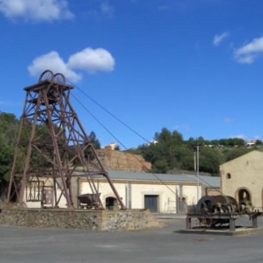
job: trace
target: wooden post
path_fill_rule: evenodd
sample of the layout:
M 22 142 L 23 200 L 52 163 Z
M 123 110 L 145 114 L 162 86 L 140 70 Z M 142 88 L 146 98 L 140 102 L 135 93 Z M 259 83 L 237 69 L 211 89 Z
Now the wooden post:
M 252 228 L 257 228 L 258 227 L 257 220 L 257 216 L 252 216 Z
M 230 217 L 229 228 L 230 231 L 235 231 L 235 219 L 231 218 Z
M 186 229 L 191 229 L 191 217 L 188 217 L 187 215 L 186 220 Z

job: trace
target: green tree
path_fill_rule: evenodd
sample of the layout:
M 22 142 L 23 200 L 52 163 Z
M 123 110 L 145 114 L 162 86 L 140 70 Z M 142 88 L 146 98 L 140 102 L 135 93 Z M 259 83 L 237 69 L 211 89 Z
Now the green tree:
M 199 159 L 200 157 L 199 163 L 200 167 L 200 171 L 210 173 L 214 175 L 217 175 L 219 172 L 219 166 L 222 162 L 223 158 L 220 150 L 207 147 L 200 147 Z
M 158 160 L 154 163 L 154 167 L 152 168 L 152 172 L 159 173 L 167 173 L 168 169 L 168 164 L 166 160 L 165 159 L 162 159 Z
M 262 141 L 257 139 L 255 143 L 257 147 L 259 147 L 263 145 Z
M 230 161 L 243 155 L 253 150 L 251 149 L 249 149 L 244 147 L 242 148 L 234 148 L 227 152 L 226 154 L 225 161 Z
M 183 140 L 183 136 L 177 131 L 170 132 L 167 128 L 163 128 L 160 133 L 155 133 L 154 140 L 158 143 L 153 143 L 141 146 L 140 149 L 145 160 L 152 163 L 152 169 L 154 172 L 165 173 L 178 169 L 193 169 L 193 149 L 186 144 Z
M 244 147 L 244 140 L 239 138 L 231 138 L 208 141 L 200 135 L 197 139 L 191 137 L 186 141 L 183 140 L 183 136 L 179 132 L 175 131 L 171 132 L 167 128 L 163 128 L 160 133 L 155 133 L 154 140 L 158 142 L 140 146 L 139 149 L 145 160 L 151 162 L 153 171 L 165 173 L 174 171 L 179 169 L 194 171 L 194 154 L 197 150 L 197 144 L 200 150 L 199 157 L 199 168 L 201 172 L 207 172 L 215 175 L 219 175 L 219 166 L 224 162 L 248 152 L 248 149 Z
M 6 141 L 3 135 L 0 135 L 0 182 L 4 183 L 5 179 L 8 178 L 8 173 L 10 173 L 12 162 L 13 160 L 14 148 L 6 143 Z
M 0 196 L 3 196 L 6 190 L 5 190 L 7 186 L 7 182 L 9 179 L 12 164 L 13 158 L 16 139 L 18 129 L 19 125 L 19 121 L 16 119 L 15 115 L 10 113 L 0 112 Z
M 91 131 L 90 136 L 89 134 L 89 138 L 95 149 L 100 149 L 101 147 L 100 141 L 98 140 L 94 131 Z

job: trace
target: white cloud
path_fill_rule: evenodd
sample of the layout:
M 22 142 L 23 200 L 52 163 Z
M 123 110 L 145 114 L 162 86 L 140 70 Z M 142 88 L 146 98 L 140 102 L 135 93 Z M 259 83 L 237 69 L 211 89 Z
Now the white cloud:
M 107 2 L 103 2 L 103 4 L 102 2 L 100 6 L 100 10 L 102 14 L 102 15 L 106 16 L 110 18 L 114 16 L 115 9 L 114 8 L 114 7 Z
M 2 102 L 0 99 L 0 106 L 8 107 L 21 106 L 21 102 L 7 101 L 2 100 Z
M 246 136 L 242 134 L 237 134 L 239 135 L 229 136 L 229 138 L 237 138 L 245 140 L 247 137 Z
M 261 55 L 263 54 L 263 37 L 259 37 L 261 38 L 256 38 L 254 39 L 249 43 L 241 47 L 235 51 L 234 56 L 236 60 L 237 61 L 242 64 L 250 64 L 254 63 L 255 59 Z
M 48 21 L 64 19 L 71 19 L 74 17 L 73 13 L 69 11 L 66 0 L 0 0 L 0 10 L 6 17 L 11 18 L 21 18 L 26 20 L 41 21 Z
M 34 59 L 31 64 L 28 68 L 29 73 L 33 76 L 38 76 L 44 71 L 48 69 L 56 73 L 60 73 L 64 74 L 67 78 L 73 82 L 77 82 L 81 80 L 82 74 L 75 71 L 76 68 L 81 71 L 85 71 L 89 73 L 95 73 L 99 71 L 112 71 L 114 68 L 114 59 L 110 53 L 106 50 L 101 48 L 95 49 L 87 48 L 82 51 L 76 53 L 70 56 L 68 62 L 65 62 L 56 51 L 52 51 L 46 54 L 40 56 Z
M 223 122 L 228 123 L 230 123 L 234 121 L 232 118 L 231 118 L 225 117 L 227 118 L 224 118 Z
M 71 70 L 68 66 L 59 55 L 56 51 L 52 51 L 49 53 L 41 56 L 34 59 L 32 63 L 28 68 L 29 71 L 32 76 L 37 76 L 41 74 L 44 71 L 48 69 L 54 72 L 54 73 L 58 73 L 58 72 L 63 74 L 68 78 L 74 82 L 76 82 L 80 80 L 81 79 L 81 75 Z
M 220 45 L 223 40 L 229 36 L 229 33 L 227 32 L 225 32 L 219 35 L 215 35 L 213 39 L 213 45 L 218 46 Z
M 101 1 L 100 5 L 94 8 L 93 4 L 92 7 L 87 13 L 89 15 L 87 16 L 98 19 L 108 18 L 112 18 L 114 16 L 115 12 L 115 8 L 111 5 L 110 5 L 108 1 Z
M 114 69 L 115 61 L 111 54 L 106 50 L 102 48 L 93 49 L 91 48 L 87 48 L 82 51 L 76 53 L 70 56 L 69 60 L 68 65 L 71 68 L 78 69 L 82 69 L 90 73 L 94 73 L 98 71 L 111 71 Z
M 260 140 L 260 136 L 259 135 L 255 135 L 253 139 L 256 140 Z
M 181 125 L 177 125 L 173 126 L 174 131 L 175 130 L 179 130 L 188 131 L 190 130 L 190 126 L 187 124 L 179 124 Z
M 251 141 L 256 140 L 260 140 L 260 136 L 259 135 L 255 135 L 251 138 L 252 137 L 248 138 L 249 137 L 243 134 L 239 134 L 237 135 L 229 136 L 229 138 L 237 138 L 242 139 L 246 141 L 248 141 L 253 140 Z

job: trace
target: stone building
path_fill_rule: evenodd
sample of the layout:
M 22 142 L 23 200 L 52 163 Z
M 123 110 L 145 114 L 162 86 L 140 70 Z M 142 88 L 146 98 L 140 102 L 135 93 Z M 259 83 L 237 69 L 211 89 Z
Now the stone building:
M 225 163 L 220 166 L 221 184 L 221 190 L 224 195 L 229 195 L 233 197 L 240 203 L 252 203 L 253 207 L 258 209 L 262 212 L 263 202 L 263 152 L 255 150 L 237 158 Z

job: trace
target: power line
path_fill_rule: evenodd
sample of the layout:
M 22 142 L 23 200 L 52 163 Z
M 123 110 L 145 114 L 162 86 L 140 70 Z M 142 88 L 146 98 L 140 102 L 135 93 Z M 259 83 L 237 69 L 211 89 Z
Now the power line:
M 125 123 L 119 118 L 112 113 L 103 106 L 90 96 L 84 92 L 84 91 L 77 87 L 74 83 L 67 79 L 67 81 L 74 85 L 77 89 L 78 90 L 86 97 L 99 107 L 124 126 L 142 139 L 148 143 L 150 142 L 147 139 L 141 135 L 128 125 Z M 74 98 L 92 117 L 95 120 L 120 144 L 123 148 L 127 150 L 128 149 L 111 131 L 93 114 L 88 109 L 77 97 L 72 94 Z M 156 174 L 152 172 L 147 168 L 145 167 L 148 172 L 150 173 L 161 183 L 169 190 L 174 194 L 177 195 L 177 193 L 173 190 Z M 206 182 L 206 181 L 199 177 L 200 181 L 201 181 L 205 184 L 213 188 L 221 193 L 222 192 L 211 185 Z M 137 161 L 141 163 L 141 161 L 134 155 L 132 155 Z
M 123 148 L 127 150 L 127 147 L 111 132 L 110 131 L 106 126 L 101 123 L 95 115 L 91 113 L 83 103 L 82 104 L 78 98 L 77 100 L 77 97 L 72 94 L 72 95 L 77 102 L 94 118 L 112 137 L 113 135 L 113 137 Z M 150 170 L 149 169 L 145 167 L 147 171 L 151 173 L 152 175 L 171 191 L 172 193 L 177 194 L 166 184 L 154 173 L 150 172 Z M 141 162 L 135 155 L 131 155 L 139 162 Z
M 112 117 L 123 125 L 128 129 L 138 136 L 146 142 L 149 143 L 149 140 L 148 140 L 132 128 L 123 121 L 108 110 L 99 103 L 97 101 L 87 94 L 82 90 L 76 86 L 75 86 L 77 89 L 78 90 L 85 96 L 89 99 L 95 104 L 107 113 Z M 73 83 L 69 81 L 69 82 L 73 84 Z

